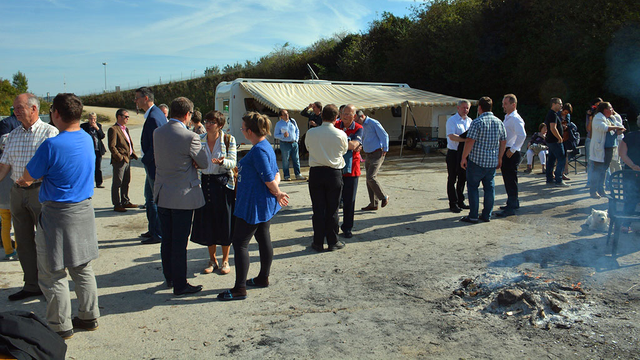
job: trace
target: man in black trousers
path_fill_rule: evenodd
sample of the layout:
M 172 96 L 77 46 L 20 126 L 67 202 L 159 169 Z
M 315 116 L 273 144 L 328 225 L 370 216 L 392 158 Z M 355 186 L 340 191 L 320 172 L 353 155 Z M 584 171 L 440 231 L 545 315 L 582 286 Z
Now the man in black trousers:
M 506 205 L 500 207 L 502 212 L 496 212 L 496 216 L 508 216 L 515 215 L 515 210 L 519 208 L 517 170 L 521 157 L 520 150 L 526 138 L 525 124 L 523 119 L 518 113 L 516 109 L 517 105 L 517 97 L 513 94 L 508 94 L 503 97 L 502 105 L 506 115 L 503 123 L 506 131 L 506 148 L 502 160 L 502 164 L 501 171 L 506 192 L 508 197 Z
M 326 237 L 329 251 L 333 251 L 344 248 L 345 244 L 337 239 L 338 233 L 338 210 L 343 184 L 342 173 L 345 163 L 343 156 L 348 151 L 348 139 L 346 133 L 334 126 L 339 111 L 335 105 L 331 104 L 324 107 L 322 111 L 322 125 L 309 130 L 304 143 L 309 151 L 309 188 L 313 211 L 312 222 L 314 231 L 312 248 L 319 252 L 323 251 L 324 238 Z

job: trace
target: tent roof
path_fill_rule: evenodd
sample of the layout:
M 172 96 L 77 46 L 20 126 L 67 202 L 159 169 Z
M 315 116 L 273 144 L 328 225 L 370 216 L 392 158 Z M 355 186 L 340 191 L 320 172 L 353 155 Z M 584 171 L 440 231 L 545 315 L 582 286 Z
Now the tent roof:
M 304 108 L 311 102 L 319 101 L 325 104 L 333 103 L 337 105 L 346 104 L 352 104 L 359 109 L 376 109 L 400 106 L 406 101 L 413 106 L 455 106 L 461 98 L 454 97 L 406 87 L 383 85 L 373 85 L 333 84 L 325 82 L 317 84 L 303 83 L 257 82 L 243 82 L 239 84 L 243 89 L 253 95 L 255 99 L 272 110 L 286 109 L 290 111 L 297 111 Z M 478 101 L 471 101 L 472 105 Z

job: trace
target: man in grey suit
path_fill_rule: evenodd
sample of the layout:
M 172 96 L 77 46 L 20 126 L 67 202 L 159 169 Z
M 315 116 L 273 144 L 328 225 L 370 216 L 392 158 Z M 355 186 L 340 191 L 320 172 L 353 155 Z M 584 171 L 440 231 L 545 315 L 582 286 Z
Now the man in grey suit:
M 184 97 L 178 97 L 171 102 L 170 109 L 171 118 L 168 123 L 155 130 L 153 134 L 154 153 L 156 169 L 154 188 L 154 200 L 157 205 L 162 230 L 161 255 L 163 270 L 167 286 L 172 287 L 175 295 L 189 294 L 198 292 L 202 289 L 202 285 L 194 286 L 189 284 L 186 279 L 187 271 L 187 256 L 186 248 L 191 227 L 193 210 L 204 206 L 205 202 L 194 161 L 199 168 L 206 168 L 208 164 L 208 158 L 198 135 L 187 129 L 186 124 L 192 118 L 194 106 L 190 100 Z

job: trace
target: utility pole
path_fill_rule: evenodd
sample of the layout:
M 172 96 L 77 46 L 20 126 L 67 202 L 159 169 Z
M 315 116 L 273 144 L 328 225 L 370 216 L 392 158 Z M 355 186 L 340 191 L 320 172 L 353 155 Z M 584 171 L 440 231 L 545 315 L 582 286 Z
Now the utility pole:
M 105 80 L 104 91 L 106 94 L 107 90 L 107 62 L 103 62 L 102 65 L 104 65 L 104 76 Z

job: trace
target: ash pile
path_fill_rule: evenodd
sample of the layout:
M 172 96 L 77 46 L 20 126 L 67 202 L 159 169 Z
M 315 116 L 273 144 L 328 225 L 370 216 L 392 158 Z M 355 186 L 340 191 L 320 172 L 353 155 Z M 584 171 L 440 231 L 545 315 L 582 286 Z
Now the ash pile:
M 460 305 L 469 310 L 479 311 L 483 313 L 497 315 L 503 318 L 514 318 L 526 321 L 534 327 L 545 329 L 556 328 L 569 329 L 576 324 L 587 322 L 600 315 L 597 310 L 594 303 L 588 300 L 588 292 L 578 283 L 573 284 L 567 281 L 544 278 L 529 272 L 496 272 L 483 273 L 475 278 L 462 278 L 459 286 L 453 293 L 454 297 L 462 301 Z

